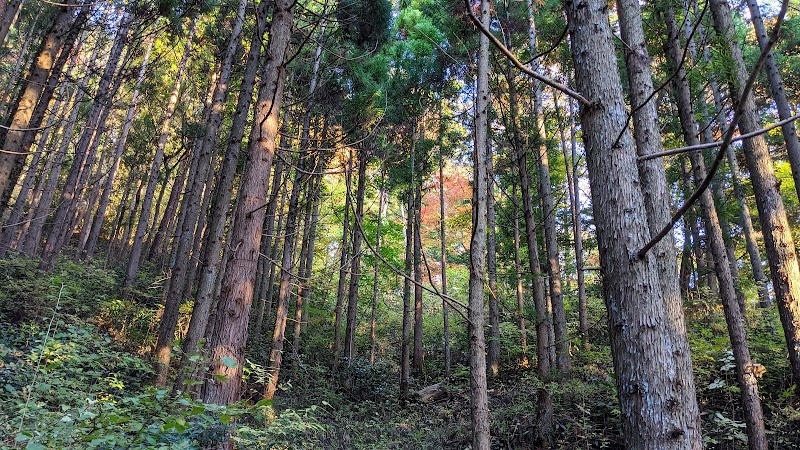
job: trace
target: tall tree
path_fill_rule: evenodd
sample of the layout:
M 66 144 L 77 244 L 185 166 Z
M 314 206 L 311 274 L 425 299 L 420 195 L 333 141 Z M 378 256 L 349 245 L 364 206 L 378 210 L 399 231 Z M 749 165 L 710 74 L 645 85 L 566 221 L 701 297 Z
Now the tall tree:
M 489 90 L 489 38 L 481 33 L 477 67 L 477 88 L 475 94 L 475 137 L 473 155 L 474 172 L 473 177 L 472 226 L 472 235 L 470 243 L 470 265 L 468 319 L 468 327 L 470 356 L 469 360 L 471 400 L 470 404 L 472 427 L 472 448 L 478 450 L 488 450 L 491 442 L 490 438 L 487 383 L 486 374 L 486 345 L 484 333 L 484 288 L 486 281 L 486 250 L 488 178 L 487 161 Z M 481 24 L 488 29 L 490 22 L 490 0 L 482 0 L 480 4 Z
M 646 211 L 637 168 L 635 143 L 627 127 L 625 106 L 606 2 L 597 0 L 579 0 L 566 5 L 577 89 L 589 103 L 582 103 L 580 114 L 587 159 L 601 265 L 604 272 L 603 287 L 606 301 L 625 446 L 631 449 L 701 449 L 702 443 L 693 385 L 682 385 L 678 374 L 691 373 L 691 367 L 686 365 L 679 345 L 674 341 L 658 264 L 655 256 L 647 254 L 642 258 L 631 257 L 648 242 L 651 229 L 646 219 L 635 211 Z
M 743 146 L 745 158 L 750 174 L 764 240 L 777 305 L 787 344 L 791 369 L 796 385 L 800 387 L 800 312 L 797 307 L 800 300 L 800 270 L 796 253 L 794 240 L 779 190 L 773 162 L 763 134 L 744 140 Z M 710 6 L 714 21 L 714 26 L 719 36 L 727 45 L 733 65 L 729 81 L 732 94 L 737 102 L 743 102 L 741 118 L 738 125 L 742 134 L 757 131 L 760 127 L 754 100 L 751 95 L 741 98 L 748 78 L 748 72 L 745 66 L 740 45 L 735 37 L 730 7 L 726 0 L 711 0 Z
M 247 325 L 251 304 L 259 252 L 260 236 L 265 214 L 263 207 L 266 200 L 271 165 L 275 150 L 279 116 L 282 103 L 286 70 L 286 61 L 294 14 L 294 2 L 287 0 L 276 0 L 273 7 L 266 63 L 262 72 L 262 84 L 256 111 L 253 139 L 255 143 L 250 151 L 240 187 L 241 191 L 229 240 L 234 249 L 226 263 L 228 267 L 222 280 L 216 323 L 210 344 L 212 365 L 211 370 L 213 376 L 206 384 L 204 400 L 211 403 L 224 404 L 239 400 L 242 369 L 244 361 L 244 346 L 247 339 Z M 267 17 L 258 17 L 259 21 Z

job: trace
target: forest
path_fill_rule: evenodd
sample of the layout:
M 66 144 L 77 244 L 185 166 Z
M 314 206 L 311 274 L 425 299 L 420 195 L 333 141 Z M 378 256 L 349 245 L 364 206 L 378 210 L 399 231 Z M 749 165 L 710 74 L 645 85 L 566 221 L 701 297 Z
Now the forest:
M 800 448 L 800 266 L 795 238 L 800 232 L 800 0 L 253 0 L 0 0 L 0 449 L 505 449 L 756 450 Z

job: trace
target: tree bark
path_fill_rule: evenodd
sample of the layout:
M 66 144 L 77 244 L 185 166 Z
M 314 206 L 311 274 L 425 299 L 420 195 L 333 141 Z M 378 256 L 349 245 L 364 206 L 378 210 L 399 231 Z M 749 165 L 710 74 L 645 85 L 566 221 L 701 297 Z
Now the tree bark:
M 750 174 L 763 235 L 777 304 L 787 344 L 791 370 L 796 384 L 800 390 L 800 306 L 800 274 L 794 241 L 779 190 L 773 163 L 763 134 L 743 142 L 744 153 Z M 712 0 L 710 4 L 715 28 L 722 39 L 727 42 L 734 65 L 730 80 L 732 95 L 738 101 L 744 101 L 743 113 L 739 122 L 740 131 L 744 134 L 758 130 L 760 126 L 752 94 L 743 100 L 739 98 L 748 77 L 748 73 L 743 60 L 741 47 L 735 37 L 730 8 L 725 0 Z
M 122 17 L 102 75 L 75 151 L 75 157 L 66 179 L 59 204 L 54 217 L 54 224 L 42 253 L 40 269 L 51 270 L 54 259 L 71 236 L 75 205 L 87 182 L 95 157 L 104 123 L 110 111 L 111 102 L 121 80 L 115 76 L 124 49 L 128 42 L 129 29 L 132 21 L 132 15 L 127 11 Z
M 155 190 L 158 182 L 167 142 L 171 134 L 171 127 L 178 103 L 182 81 L 191 53 L 195 29 L 192 25 L 185 43 L 183 53 L 177 67 L 177 71 L 167 105 L 160 126 L 159 136 L 155 147 L 155 154 L 152 161 L 146 188 L 141 212 L 139 216 L 128 262 L 125 279 L 123 285 L 123 295 L 130 296 L 138 272 L 145 236 L 148 231 Z
M 654 249 L 655 262 L 659 276 L 653 280 L 658 282 L 663 296 L 663 309 L 666 331 L 673 347 L 670 359 L 674 365 L 673 388 L 682 393 L 679 406 L 673 417 L 673 426 L 686 432 L 686 436 L 673 440 L 688 446 L 696 446 L 702 441 L 700 428 L 695 426 L 700 423 L 700 414 L 696 398 L 691 355 L 684 318 L 683 301 L 681 297 L 674 239 L 671 234 L 659 242 Z M 653 87 L 649 56 L 643 30 L 640 6 L 636 0 L 617 0 L 617 7 L 622 38 L 628 43 L 625 59 L 629 82 L 634 131 L 635 150 L 639 156 L 656 153 L 662 150 L 656 101 L 652 101 Z M 663 160 L 651 160 L 638 164 L 638 171 L 641 182 L 641 193 L 643 197 L 649 231 L 653 235 L 662 229 L 671 219 L 670 215 L 671 207 Z M 621 133 L 621 126 L 611 126 L 606 129 L 612 133 Z M 641 337 L 646 338 L 646 333 L 638 336 L 634 333 L 631 337 L 635 339 Z M 607 18 L 602 18 L 603 22 L 607 24 Z M 648 310 L 646 305 L 642 311 Z M 599 177 L 593 187 L 599 182 Z
M 376 317 L 379 292 L 379 277 L 380 259 L 376 256 L 373 264 L 373 287 L 371 307 L 370 326 L 370 363 L 374 363 L 376 359 L 377 347 L 377 324 Z M 385 192 L 385 179 L 386 173 L 382 164 L 381 169 L 381 179 L 378 192 L 378 208 L 376 224 L 376 232 L 375 251 L 376 255 L 380 255 L 381 243 L 381 229 L 385 200 L 384 202 Z M 445 375 L 449 377 L 449 365 L 445 364 Z
M 278 122 L 283 96 L 287 52 L 291 35 L 294 2 L 290 0 L 278 0 L 274 3 L 266 63 L 262 73 L 262 86 L 255 118 L 252 150 L 241 181 L 241 192 L 229 241 L 233 249 L 230 253 L 225 274 L 222 281 L 214 335 L 211 340 L 212 377 L 206 384 L 204 401 L 219 404 L 226 404 L 239 400 L 242 369 L 244 362 L 244 346 L 247 340 L 247 327 L 252 299 L 255 271 L 258 260 L 260 239 L 265 213 L 263 208 L 269 183 L 269 174 L 275 149 L 275 140 L 278 130 Z M 278 380 L 275 372 L 271 385 Z M 217 375 L 226 378 L 222 382 Z M 271 366 L 277 362 L 271 359 Z M 257 20 L 267 20 L 261 17 Z
M 487 259 L 489 320 L 489 338 L 487 356 L 487 365 L 492 376 L 498 376 L 500 371 L 500 312 L 497 281 L 497 252 L 496 213 L 494 191 L 494 168 L 491 144 L 491 138 L 487 132 L 486 154 L 487 176 L 487 235 L 486 239 L 487 251 Z
M 470 264 L 468 318 L 470 385 L 470 405 L 472 428 L 472 448 L 476 450 L 489 450 L 491 442 L 489 420 L 487 383 L 486 374 L 486 344 L 484 334 L 484 288 L 486 281 L 486 252 L 488 177 L 487 155 L 489 92 L 489 39 L 481 33 L 478 57 L 475 120 L 475 139 L 473 157 L 474 171 L 472 209 L 472 234 L 470 244 Z M 480 4 L 481 14 L 481 23 L 488 28 L 490 23 L 490 0 L 482 0 Z
M 414 226 L 413 244 L 414 252 L 413 264 L 414 282 L 414 317 L 413 340 L 412 368 L 416 376 L 421 376 L 424 372 L 423 325 L 422 278 L 422 261 L 421 224 L 420 218 L 421 212 L 421 203 L 422 199 L 420 182 L 416 182 L 416 177 L 412 177 L 414 184 L 415 197 L 413 214 Z M 415 165 L 415 172 L 417 168 Z
M 348 150 L 348 155 L 347 166 L 345 170 L 346 196 L 345 200 L 342 230 L 342 237 L 340 251 L 339 276 L 337 290 L 337 299 L 335 307 L 334 332 L 332 353 L 334 358 L 334 367 L 338 367 L 342 345 L 341 323 L 347 284 L 347 276 L 349 272 L 349 258 L 350 235 L 352 231 L 350 225 L 351 192 L 352 176 L 352 150 Z
M 641 259 L 633 257 L 649 240 L 651 226 L 640 212 L 646 210 L 637 164 L 635 143 L 627 127 L 625 106 L 606 1 L 598 0 L 578 0 L 568 5 L 569 27 L 577 90 L 593 104 L 581 107 L 581 120 L 587 159 L 606 301 L 625 446 L 629 449 L 701 449 L 702 443 L 693 383 L 683 381 L 685 376 L 691 381 L 691 366 L 684 365 L 691 355 L 684 354 L 675 332 L 666 298 L 672 294 L 663 290 L 662 275 L 677 281 L 670 273 L 662 273 L 657 257 L 650 253 Z
M 214 133 L 214 138 L 207 134 L 197 146 L 195 156 L 197 163 L 196 172 L 188 181 L 182 207 L 183 220 L 174 247 L 175 260 L 171 266 L 169 283 L 164 295 L 164 311 L 159 326 L 158 338 L 154 354 L 155 358 L 154 365 L 157 373 L 156 386 L 166 386 L 171 356 L 171 344 L 174 338 L 180 307 L 193 281 L 191 274 L 194 262 L 192 258 L 197 258 L 199 253 L 195 243 L 195 234 L 202 234 L 202 230 L 198 228 L 203 206 L 203 194 L 212 166 L 213 155 L 216 151 L 216 130 L 211 130 L 212 124 L 222 119 L 214 116 L 221 113 L 221 106 L 225 99 L 227 82 L 213 77 L 208 87 L 212 93 L 212 100 L 208 106 L 209 120 L 206 133 Z M 211 195 L 207 191 L 205 195 Z
M 404 270 L 405 275 L 403 279 L 403 306 L 401 340 L 400 365 L 401 369 L 400 378 L 400 399 L 402 407 L 406 407 L 409 394 L 408 389 L 410 373 L 410 348 L 409 343 L 411 336 L 412 320 L 411 297 L 411 281 L 413 266 L 413 246 L 414 234 L 413 229 L 415 225 L 414 216 L 414 193 L 413 188 L 410 184 L 406 193 L 407 197 L 406 202 L 405 245 Z M 414 152 L 412 147 L 410 161 L 410 165 L 413 169 L 414 161 Z
M 134 117 L 140 101 L 140 88 L 145 76 L 155 38 L 151 37 L 147 42 L 145 51 L 140 69 L 134 86 L 130 105 L 126 115 L 123 127 L 117 139 L 111 167 L 107 176 L 102 196 L 96 213 L 94 219 L 86 246 L 85 255 L 87 259 L 91 258 L 94 254 L 105 217 L 106 211 L 109 204 L 113 186 L 129 134 L 132 127 Z
M 42 42 L 38 55 L 30 67 L 25 85 L 17 102 L 2 144 L 3 152 L 0 152 L 0 192 L 2 199 L 0 206 L 0 214 L 5 210 L 11 191 L 16 183 L 27 156 L 28 148 L 23 148 L 23 142 L 28 134 L 28 147 L 33 141 L 41 121 L 60 77 L 60 72 L 68 57 L 77 34 L 74 24 L 79 23 L 74 17 L 72 7 L 62 6 Z
M 447 296 L 447 251 L 446 240 L 445 213 L 444 178 L 443 174 L 444 164 L 444 158 L 442 152 L 442 147 L 440 143 L 439 152 L 439 189 L 440 211 L 440 222 L 441 268 L 441 291 L 443 296 Z M 452 362 L 450 340 L 449 313 L 449 306 L 446 300 L 442 299 L 442 306 L 443 331 L 444 375 L 446 378 L 450 376 Z
M 705 190 L 700 199 L 716 273 L 719 284 L 719 290 L 729 332 L 736 368 L 748 438 L 748 448 L 752 450 L 766 450 L 768 446 L 756 375 L 746 338 L 746 334 L 743 317 L 744 309 L 740 304 L 731 270 L 722 230 L 712 194 L 709 190 Z M 690 89 L 685 69 L 681 62 L 681 45 L 678 39 L 674 10 L 669 7 L 664 16 L 668 34 L 667 51 L 672 70 L 676 70 L 676 76 L 673 81 L 679 112 L 679 116 L 686 145 L 699 145 L 698 129 L 692 104 Z M 695 183 L 700 184 L 707 174 L 702 154 L 696 151 L 688 154 L 692 164 Z
M 345 338 L 344 357 L 350 361 L 356 356 L 355 342 L 357 321 L 358 303 L 358 292 L 360 276 L 362 233 L 355 229 L 352 238 L 353 248 L 352 246 L 353 256 L 351 263 L 351 273 L 348 297 L 347 320 Z M 358 157 L 358 168 L 355 211 L 354 214 L 354 221 L 356 225 L 363 223 L 364 209 L 364 201 L 366 177 L 366 169 L 368 156 L 366 149 L 360 149 Z

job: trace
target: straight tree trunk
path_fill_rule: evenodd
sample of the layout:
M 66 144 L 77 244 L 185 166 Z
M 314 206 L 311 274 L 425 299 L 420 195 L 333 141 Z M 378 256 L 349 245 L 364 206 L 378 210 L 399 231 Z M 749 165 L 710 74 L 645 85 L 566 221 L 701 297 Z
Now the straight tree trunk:
M 374 363 L 376 359 L 377 347 L 377 329 L 376 316 L 379 291 L 379 277 L 380 259 L 376 256 L 373 264 L 373 287 L 371 307 L 370 326 L 370 363 Z M 376 224 L 376 232 L 375 251 L 376 255 L 380 255 L 381 243 L 381 229 L 383 214 L 385 193 L 384 191 L 386 171 L 381 166 L 381 179 L 378 194 L 378 208 Z M 445 376 L 449 376 L 449 365 L 445 365 Z
M 402 408 L 406 408 L 409 395 L 409 381 L 411 365 L 410 362 L 410 345 L 412 322 L 411 289 L 411 284 L 413 265 L 413 246 L 414 234 L 413 229 L 415 225 L 414 216 L 414 193 L 413 186 L 409 185 L 407 195 L 406 204 L 405 243 L 403 298 L 403 312 L 402 319 L 400 363 L 401 370 L 400 377 L 400 399 Z M 411 157 L 411 167 L 413 167 L 414 153 L 412 148 Z
M 218 177 L 210 219 L 197 293 L 188 329 L 183 346 L 183 355 L 195 352 L 209 325 L 209 317 L 213 307 L 213 295 L 219 274 L 223 248 L 225 226 L 230 208 L 232 191 L 247 118 L 253 94 L 254 79 L 258 68 L 258 61 L 260 54 L 260 45 L 252 45 L 249 52 L 225 153 Z M 206 131 L 216 136 L 207 135 L 208 145 L 215 145 L 222 117 L 222 108 L 227 94 L 228 82 L 236 52 L 240 44 L 240 36 L 244 22 L 247 0 L 240 0 L 224 52 L 220 78 L 214 100 L 220 102 L 212 107 L 212 122 L 209 126 L 214 128 Z M 265 23 L 261 20 L 254 31 L 259 36 L 263 35 Z M 260 10 L 256 15 L 264 17 L 266 5 L 259 4 Z M 180 377 L 184 375 L 183 366 L 186 361 L 181 359 Z
M 675 244 L 671 234 L 659 242 L 653 250 L 658 277 L 651 280 L 657 282 L 663 297 L 663 305 L 653 305 L 655 314 L 663 314 L 664 323 L 672 349 L 668 361 L 674 366 L 674 373 L 660 379 L 660 374 L 645 374 L 644 377 L 653 376 L 661 382 L 675 383 L 670 388 L 682 393 L 669 426 L 683 430 L 688 434 L 665 445 L 681 444 L 692 448 L 701 442 L 700 415 L 696 398 L 691 355 L 684 318 L 683 303 L 680 291 Z M 656 153 L 662 150 L 656 103 L 650 99 L 653 93 L 653 83 L 650 68 L 650 58 L 644 36 L 640 6 L 636 0 L 617 0 L 617 8 L 622 37 L 628 44 L 625 59 L 630 88 L 631 107 L 633 114 L 635 152 L 640 156 Z M 642 195 L 650 235 L 654 235 L 669 223 L 671 207 L 663 160 L 650 160 L 637 165 L 642 190 L 635 190 L 634 196 Z M 598 119 L 598 125 L 607 119 L 605 131 L 610 134 L 621 133 L 622 128 L 608 118 Z M 603 93 L 598 82 L 597 95 L 609 95 L 606 99 L 610 102 L 616 101 L 616 85 Z M 646 339 L 646 334 L 626 336 L 621 332 L 619 344 L 623 344 L 629 338 L 641 345 L 640 337 Z M 644 305 L 640 312 L 633 308 L 629 321 L 647 320 L 637 314 L 648 310 L 650 305 Z M 636 378 L 636 374 L 628 379 L 626 374 L 618 379 L 620 388 Z M 617 355 L 620 365 L 629 358 L 637 358 L 634 354 Z M 591 194 L 596 198 L 595 190 L 600 178 L 595 178 Z M 608 297 L 609 305 L 614 305 L 615 299 Z M 669 346 L 654 352 L 669 351 Z M 647 430 L 640 436 L 646 441 Z M 595 39 L 605 39 L 606 36 L 597 35 Z M 607 17 L 602 17 L 603 23 L 607 24 Z M 593 201 L 593 205 L 600 206 L 599 201 Z M 615 292 L 616 300 L 623 301 Z M 597 148 L 586 144 L 587 149 Z M 668 424 L 653 424 L 657 427 Z M 624 287 L 626 280 L 618 287 Z M 625 184 L 631 180 L 621 180 Z
M 587 301 L 585 289 L 585 279 L 583 255 L 583 243 L 580 200 L 579 179 L 577 172 L 577 140 L 572 99 L 568 99 L 569 111 L 570 155 L 567 154 L 566 140 L 562 129 L 561 133 L 562 147 L 565 163 L 565 170 L 567 189 L 569 198 L 573 237 L 573 245 L 575 254 L 576 266 L 577 289 L 579 324 L 579 330 L 584 346 L 588 344 L 588 322 Z
M 165 289 L 164 310 L 159 326 L 158 338 L 154 354 L 155 358 L 154 365 L 157 373 L 155 382 L 157 386 L 166 386 L 171 356 L 171 347 L 177 324 L 180 306 L 186 297 L 187 287 L 194 283 L 191 275 L 193 264 L 193 257 L 197 258 L 195 234 L 203 231 L 196 228 L 202 213 L 203 194 L 212 166 L 213 155 L 216 151 L 215 145 L 216 137 L 210 138 L 207 133 L 205 137 L 196 149 L 197 169 L 193 177 L 187 181 L 187 190 L 184 195 L 183 208 L 183 222 L 174 245 L 174 255 L 179 255 L 171 266 L 168 288 Z M 210 121 L 205 133 L 213 132 L 216 136 L 216 130 L 211 130 L 215 108 L 224 102 L 226 91 L 226 83 L 219 79 L 216 83 L 213 76 L 208 89 L 213 92 L 208 110 Z
M 283 350 L 285 338 L 285 332 L 289 309 L 289 301 L 292 295 L 291 291 L 293 282 L 296 277 L 294 272 L 295 266 L 294 259 L 297 245 L 297 233 L 299 226 L 299 199 L 302 187 L 308 180 L 308 176 L 304 173 L 308 156 L 302 153 L 298 159 L 298 168 L 295 175 L 288 203 L 283 251 L 279 269 L 280 275 L 276 313 L 276 320 L 274 329 L 268 369 L 268 380 L 264 390 L 263 399 L 272 400 L 276 391 L 282 364 Z
M 244 362 L 244 346 L 247 340 L 247 327 L 252 299 L 255 271 L 258 260 L 260 239 L 265 213 L 263 208 L 269 183 L 269 175 L 274 153 L 286 71 L 286 59 L 292 28 L 294 3 L 289 0 L 277 0 L 274 4 L 265 64 L 262 74 L 262 85 L 255 117 L 253 138 L 254 144 L 242 177 L 241 191 L 229 240 L 232 248 L 222 282 L 214 334 L 210 342 L 212 369 L 212 376 L 206 384 L 204 401 L 219 404 L 227 404 L 239 400 L 242 369 Z M 258 17 L 259 22 L 267 17 Z
M 179 100 L 182 81 L 191 53 L 194 35 L 193 25 L 186 40 L 183 54 L 178 64 L 172 88 L 160 126 L 159 134 L 148 178 L 142 209 L 140 213 L 128 262 L 125 279 L 123 285 L 123 295 L 130 296 L 138 272 L 145 236 L 148 231 L 155 190 L 158 182 L 167 142 L 171 134 L 172 121 L 174 117 Z
M 414 316 L 413 339 L 412 369 L 417 376 L 421 376 L 424 372 L 424 352 L 422 340 L 423 334 L 423 313 L 422 290 L 422 260 L 421 225 L 420 217 L 422 196 L 420 183 L 415 182 L 415 195 L 413 216 L 414 224 L 414 240 L 413 244 L 414 250 L 413 268 L 414 276 Z
M 775 103 L 780 120 L 789 119 L 793 114 L 783 84 L 779 68 L 776 62 L 772 51 L 770 50 L 765 60 L 764 67 L 771 95 Z M 800 141 L 794 121 L 790 121 L 781 127 L 782 132 L 798 197 L 800 197 Z M 747 0 L 751 21 L 759 46 L 763 51 L 767 46 L 769 38 L 763 20 L 757 0 Z
M 627 128 L 625 106 L 606 1 L 597 0 L 577 0 L 567 6 L 577 90 L 593 104 L 590 108 L 582 105 L 580 114 L 587 159 L 601 265 L 604 275 L 603 285 L 606 301 L 625 446 L 629 449 L 701 449 L 702 441 L 693 385 L 683 380 L 692 380 L 689 354 L 681 354 L 680 336 L 676 336 L 667 299 L 671 294 L 663 289 L 662 277 L 668 277 L 677 286 L 677 278 L 662 271 L 655 255 L 649 253 L 642 259 L 632 257 L 649 241 L 652 227 L 641 213 L 646 210 L 644 195 L 641 190 L 634 140 Z
M 297 357 L 300 345 L 300 335 L 302 330 L 305 329 L 307 309 L 310 302 L 312 289 L 310 283 L 313 272 L 313 264 L 315 252 L 316 236 L 316 230 L 319 219 L 319 212 L 320 200 L 319 191 L 322 180 L 321 175 L 313 175 L 314 180 L 309 188 L 309 194 L 306 201 L 312 206 L 307 209 L 307 222 L 309 222 L 306 232 L 304 233 L 305 247 L 305 252 L 301 256 L 305 261 L 302 272 L 300 274 L 300 280 L 302 291 L 298 298 L 298 310 L 300 313 L 296 315 L 296 319 L 294 327 L 293 344 L 293 353 Z M 304 304 L 306 309 L 302 308 Z
M 442 147 L 440 144 L 439 151 L 439 189 L 440 211 L 440 228 L 441 262 L 441 290 L 443 297 L 447 295 L 447 252 L 446 239 L 444 181 L 443 171 L 444 167 L 444 158 L 442 152 Z M 449 306 L 446 300 L 442 299 L 443 332 L 444 374 L 446 378 L 450 376 L 451 372 L 451 352 L 450 339 L 449 316 Z
M 341 333 L 342 315 L 346 293 L 347 281 L 347 276 L 349 272 L 349 252 L 351 228 L 350 223 L 351 195 L 352 173 L 352 150 L 348 150 L 348 157 L 347 166 L 345 170 L 346 194 L 342 230 L 342 237 L 340 251 L 339 276 L 337 290 L 337 298 L 335 309 L 333 346 L 332 351 L 334 359 L 334 367 L 338 367 L 343 337 Z
M 358 292 L 360 276 L 362 233 L 359 225 L 363 223 L 364 213 L 364 201 L 366 178 L 366 170 L 368 155 L 366 149 L 361 149 L 358 156 L 358 168 L 354 223 L 355 226 L 352 238 L 352 245 L 353 257 L 351 263 L 351 273 L 348 297 L 347 319 L 345 337 L 344 357 L 350 361 L 356 356 L 355 340 L 356 335 L 358 304 Z
M 743 316 L 744 310 L 739 302 L 719 219 L 711 192 L 707 189 L 703 193 L 700 199 L 716 273 L 719 284 L 719 290 L 729 332 L 736 368 L 748 438 L 748 449 L 753 450 L 766 450 L 768 446 L 758 387 L 758 382 L 747 342 Z M 692 146 L 700 144 L 697 134 L 698 129 L 692 104 L 690 89 L 685 69 L 681 62 L 682 49 L 678 37 L 674 11 L 669 7 L 664 16 L 668 34 L 667 51 L 672 70 L 678 70 L 673 81 L 681 123 L 686 144 Z M 696 185 L 701 183 L 707 174 L 703 157 L 699 151 L 689 153 Z
M 2 144 L 4 152 L 0 153 L 0 193 L 3 197 L 0 207 L 0 214 L 4 211 L 11 191 L 16 183 L 27 154 L 27 148 L 21 148 L 26 134 L 36 133 L 28 128 L 38 128 L 56 84 L 49 85 L 50 95 L 41 95 L 48 90 L 48 80 L 53 77 L 57 81 L 60 76 L 60 72 L 67 58 L 77 34 L 73 26 L 75 22 L 72 8 L 62 5 L 43 40 L 37 56 L 29 70 L 26 82 L 13 113 Z M 39 123 L 33 123 L 32 119 L 38 104 L 42 104 L 39 114 Z M 63 46 L 64 56 L 59 58 Z
M 486 283 L 486 251 L 488 179 L 488 169 L 486 157 L 488 153 L 487 144 L 489 120 L 488 116 L 489 100 L 489 39 L 481 33 L 478 57 L 475 119 L 475 145 L 473 154 L 474 168 L 472 211 L 472 234 L 470 244 L 470 264 L 468 318 L 470 385 L 470 405 L 472 428 L 472 448 L 476 450 L 489 450 L 491 441 L 489 418 L 486 367 L 486 344 L 484 334 L 484 287 Z M 490 24 L 490 0 L 482 0 L 480 4 L 482 26 L 488 28 Z
M 518 210 L 515 208 L 513 222 L 514 256 L 515 278 L 516 285 L 515 290 L 517 305 L 517 316 L 520 335 L 521 357 L 519 362 L 521 367 L 525 368 L 529 366 L 528 356 L 527 352 L 528 348 L 526 323 L 525 314 L 525 299 L 523 277 L 523 272 L 520 255 L 520 243 L 519 220 Z M 513 201 L 516 206 L 518 202 L 517 185 L 513 184 Z
M 487 365 L 492 376 L 498 376 L 500 369 L 500 312 L 497 281 L 496 213 L 494 191 L 494 168 L 491 144 L 491 137 L 487 137 L 486 150 L 487 182 L 487 234 L 486 238 L 487 252 L 487 259 L 489 320 L 489 333 L 487 357 Z
M 750 174 L 763 235 L 777 304 L 787 344 L 791 370 L 796 384 L 800 390 L 800 310 L 798 306 L 800 299 L 800 274 L 794 241 L 778 186 L 773 163 L 763 134 L 744 141 L 743 145 L 745 157 Z M 739 98 L 748 77 L 748 73 L 743 60 L 741 47 L 735 37 L 730 7 L 725 0 L 712 0 L 710 4 L 715 28 L 722 39 L 728 44 L 734 67 L 730 80 L 732 95 L 738 101 L 744 101 L 743 113 L 739 122 L 740 131 L 744 134 L 758 130 L 760 126 L 752 95 L 744 99 Z
M 132 17 L 127 11 L 121 19 L 113 44 L 109 52 L 109 57 L 100 80 L 90 109 L 85 122 L 83 131 L 76 147 L 74 159 L 64 185 L 60 201 L 54 217 L 54 225 L 47 239 L 40 265 L 40 269 L 51 270 L 54 259 L 71 236 L 71 225 L 79 195 L 85 186 L 94 161 L 96 150 L 101 135 L 100 131 L 110 111 L 110 105 L 116 90 L 121 80 L 115 80 L 115 75 L 124 49 L 128 42 L 129 27 L 132 21 Z

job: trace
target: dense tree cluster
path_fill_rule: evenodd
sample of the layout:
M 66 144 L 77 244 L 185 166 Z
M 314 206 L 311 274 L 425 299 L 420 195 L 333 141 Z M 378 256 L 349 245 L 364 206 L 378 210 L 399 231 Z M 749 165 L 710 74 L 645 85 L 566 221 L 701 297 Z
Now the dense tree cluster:
M 153 384 L 194 405 L 272 405 L 306 364 L 323 367 L 355 392 L 360 373 L 390 362 L 399 406 L 410 408 L 418 388 L 466 373 L 472 449 L 496 448 L 488 385 L 524 372 L 535 378 L 529 436 L 513 445 L 548 449 L 559 445 L 559 394 L 577 379 L 591 383 L 596 348 L 610 349 L 613 365 L 595 369 L 616 382 L 619 445 L 631 449 L 699 449 L 712 440 L 702 428 L 710 419 L 696 327 L 709 329 L 699 312 L 724 319 L 727 342 L 714 344 L 717 353 L 730 349 L 735 415 L 745 429 L 739 442 L 754 450 L 772 448 L 781 415 L 763 405 L 796 405 L 800 380 L 800 271 L 795 240 L 800 216 L 800 141 L 797 134 L 800 15 L 797 2 L 691 2 L 480 0 L 222 0 L 217 2 L 128 0 L 0 1 L 0 248 L 2 268 L 35 260 L 37 274 L 55 273 L 70 260 L 91 268 L 100 261 L 119 277 L 118 292 L 98 293 L 119 299 L 125 311 L 145 311 L 145 331 L 137 335 L 134 314 L 113 320 L 100 309 L 87 314 L 119 340 L 152 359 Z M 770 313 L 778 318 L 783 334 L 775 368 L 757 361 L 764 351 L 751 337 L 771 326 Z M 0 297 L 1 323 L 31 321 L 42 314 L 11 295 Z

